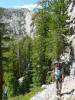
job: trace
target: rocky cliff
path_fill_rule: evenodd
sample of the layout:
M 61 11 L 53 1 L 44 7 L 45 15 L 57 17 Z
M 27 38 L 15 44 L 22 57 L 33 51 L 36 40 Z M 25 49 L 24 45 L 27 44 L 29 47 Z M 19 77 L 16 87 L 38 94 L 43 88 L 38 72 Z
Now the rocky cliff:
M 4 14 L 2 18 L 2 20 L 5 24 L 6 23 L 8 24 L 6 25 L 8 29 L 12 36 L 13 35 L 23 36 L 27 34 L 30 36 L 33 36 L 33 31 L 32 18 L 32 12 L 25 8 L 21 8 L 23 9 L 4 9 Z

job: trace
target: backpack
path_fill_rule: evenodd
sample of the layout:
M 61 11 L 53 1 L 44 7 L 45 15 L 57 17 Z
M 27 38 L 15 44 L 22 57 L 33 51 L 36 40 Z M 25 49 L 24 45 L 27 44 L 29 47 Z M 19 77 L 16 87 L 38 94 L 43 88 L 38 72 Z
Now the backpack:
M 58 64 L 55 64 L 55 79 L 57 79 L 57 80 L 61 78 L 62 74 L 62 67 L 60 63 L 56 63 Z

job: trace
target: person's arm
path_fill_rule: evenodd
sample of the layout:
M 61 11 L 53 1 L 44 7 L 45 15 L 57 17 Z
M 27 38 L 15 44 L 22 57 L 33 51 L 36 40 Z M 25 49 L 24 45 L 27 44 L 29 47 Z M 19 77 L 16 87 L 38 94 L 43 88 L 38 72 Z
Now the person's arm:
M 62 81 L 64 81 L 64 70 L 62 66 Z

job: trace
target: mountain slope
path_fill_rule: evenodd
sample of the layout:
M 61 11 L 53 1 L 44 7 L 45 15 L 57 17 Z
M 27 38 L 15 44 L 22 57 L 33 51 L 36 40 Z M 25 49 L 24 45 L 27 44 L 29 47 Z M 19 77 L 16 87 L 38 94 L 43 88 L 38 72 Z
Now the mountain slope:
M 4 14 L 2 18 L 2 21 L 5 23 L 7 23 L 7 27 L 10 33 L 13 35 L 13 34 L 18 35 L 24 35 L 28 34 L 30 36 L 31 35 L 32 37 L 33 33 L 32 31 L 31 33 L 32 28 L 33 28 L 31 24 L 32 24 L 32 12 L 25 8 L 21 8 L 23 9 L 4 9 Z

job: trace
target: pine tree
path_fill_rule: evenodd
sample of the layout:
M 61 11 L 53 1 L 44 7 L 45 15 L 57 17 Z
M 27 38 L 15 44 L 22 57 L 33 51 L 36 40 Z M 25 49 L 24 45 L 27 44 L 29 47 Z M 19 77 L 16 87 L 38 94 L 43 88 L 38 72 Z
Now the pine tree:
M 51 62 L 55 59 L 59 59 L 61 54 L 63 53 L 66 47 L 66 41 L 64 37 L 62 36 L 69 34 L 68 30 L 69 30 L 67 23 L 68 16 L 67 14 L 68 2 L 64 0 L 51 0 L 53 1 L 46 0 L 42 0 L 42 2 L 40 2 L 41 6 L 41 8 L 36 10 L 37 11 L 36 14 L 35 22 L 36 30 L 36 38 L 34 38 L 33 55 L 33 82 L 35 85 L 39 85 L 43 84 L 46 80 L 46 76 L 48 71 L 53 69 L 51 67 Z
M 6 27 L 6 23 L 3 23 L 1 20 L 0 25 L 0 100 L 2 100 L 3 89 L 4 79 L 3 81 L 4 73 L 4 66 L 5 68 L 4 63 L 5 62 L 7 61 L 7 57 L 4 53 L 9 50 L 9 48 L 5 43 L 5 42 L 8 43 L 5 41 L 9 41 L 10 39 L 9 35 L 8 35 L 5 25 Z M 2 19 L 3 12 L 4 14 L 4 9 L 2 8 L 0 8 L 0 16 Z
M 34 23 L 35 21 L 36 31 L 36 35 L 33 42 L 33 81 L 34 85 L 40 85 L 45 83 L 46 82 L 46 78 L 48 70 L 48 60 L 45 53 L 46 51 L 47 41 L 47 37 L 49 29 L 49 25 L 48 24 L 50 20 L 50 18 L 48 10 L 48 1 L 46 1 L 42 2 L 44 1 L 40 2 L 40 4 L 42 7 L 43 8 L 36 10 L 38 11 L 34 13 L 36 13 L 36 17 Z
M 50 29 L 49 36 L 50 38 L 51 36 L 50 41 L 51 39 L 50 44 L 52 47 L 51 46 L 52 50 L 51 48 L 52 53 L 50 53 L 52 57 L 52 59 L 56 59 L 60 58 L 60 56 L 64 51 L 66 47 L 66 41 L 63 35 L 65 35 L 65 36 L 69 34 L 69 24 L 68 26 L 67 21 L 69 18 L 67 13 L 68 3 L 68 2 L 64 0 L 53 0 L 52 3 L 51 7 L 52 9 L 51 18 L 52 16 L 51 20 L 52 19 L 49 25 L 50 25 Z
M 21 67 L 20 72 L 21 70 L 21 75 L 24 76 L 23 85 L 22 83 L 21 89 L 21 93 L 23 93 L 24 95 L 24 93 L 29 91 L 30 90 L 30 86 L 32 83 L 32 74 L 31 76 L 32 72 L 32 62 L 31 58 L 32 46 L 32 41 L 31 37 L 27 36 L 25 37 L 24 37 L 20 44 L 20 57 Z M 22 48 L 22 49 L 21 50 L 21 48 Z
M 9 96 L 13 96 L 26 93 L 27 92 L 30 90 L 30 86 L 32 83 L 32 77 L 31 73 L 32 75 L 31 69 L 32 71 L 31 67 L 32 67 L 31 55 L 32 45 L 32 41 L 30 37 L 26 36 L 27 37 L 23 37 L 18 43 L 14 42 L 17 40 L 13 39 L 12 40 L 10 43 L 10 47 L 9 58 L 9 62 L 8 62 L 6 67 L 7 71 L 5 74 L 5 79 L 8 86 L 8 90 Z M 19 79 L 21 78 L 24 77 L 23 81 L 20 85 Z M 19 48 L 19 56 L 16 54 L 18 54 L 17 52 L 18 46 Z M 20 68 L 19 66 L 20 63 Z

